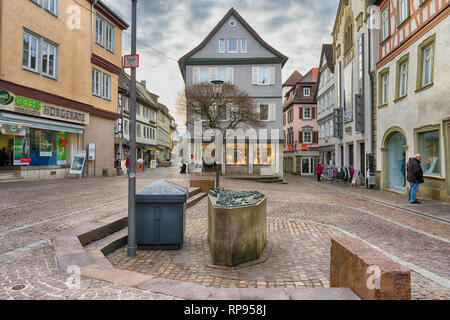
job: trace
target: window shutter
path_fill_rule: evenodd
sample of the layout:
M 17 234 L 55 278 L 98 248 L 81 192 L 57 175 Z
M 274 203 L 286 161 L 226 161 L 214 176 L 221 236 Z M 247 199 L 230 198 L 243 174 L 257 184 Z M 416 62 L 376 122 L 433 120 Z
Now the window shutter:
M 299 137 L 298 135 L 299 143 L 299 144 L 303 144 L 303 132 L 301 131 L 299 131 Z
M 257 85 L 258 83 L 258 68 L 256 67 L 252 67 L 252 84 Z
M 270 104 L 269 107 L 269 120 L 272 121 L 276 121 L 276 104 Z
M 299 119 L 302 120 L 303 118 L 303 107 L 300 107 L 299 110 Z
M 315 131 L 314 130 L 312 140 L 313 144 L 317 144 L 318 142 L 318 133 L 319 132 Z
M 316 119 L 316 107 L 312 107 L 311 110 L 312 108 L 312 119 Z
M 227 80 L 228 82 L 233 84 L 234 82 L 234 69 L 232 68 L 228 68 L 227 71 Z
M 199 68 L 193 68 L 193 84 L 195 85 L 199 83 L 199 80 L 200 72 Z
M 275 85 L 275 67 L 270 67 L 269 70 L 269 84 L 271 85 Z
M 211 68 L 210 71 L 211 80 L 218 80 L 218 74 L 217 70 L 218 72 L 217 68 Z

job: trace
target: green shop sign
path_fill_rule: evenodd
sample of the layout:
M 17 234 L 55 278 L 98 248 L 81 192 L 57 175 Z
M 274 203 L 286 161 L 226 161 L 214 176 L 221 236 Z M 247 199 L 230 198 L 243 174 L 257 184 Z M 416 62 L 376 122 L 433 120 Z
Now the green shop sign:
M 14 96 L 11 92 L 4 90 L 0 90 L 0 104 L 4 105 L 8 105 L 12 103 L 14 100 Z
M 21 106 L 26 107 L 32 109 L 41 110 L 42 106 L 42 102 L 40 101 L 25 97 L 20 96 L 16 96 L 15 101 L 17 106 Z

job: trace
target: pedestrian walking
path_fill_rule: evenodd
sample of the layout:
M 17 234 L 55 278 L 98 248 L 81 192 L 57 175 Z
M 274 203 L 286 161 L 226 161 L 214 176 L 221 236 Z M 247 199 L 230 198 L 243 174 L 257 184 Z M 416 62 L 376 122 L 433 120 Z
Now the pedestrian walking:
M 130 172 L 129 165 L 129 155 L 127 155 L 126 161 L 125 165 L 127 169 L 127 175 L 129 178 L 129 170 Z
M 407 186 L 406 185 L 406 157 L 405 152 L 402 153 L 401 166 L 401 171 L 403 179 L 403 187 Z
M 186 174 L 186 165 L 183 161 L 182 166 L 180 172 L 180 174 Z
M 320 162 L 316 167 L 317 177 L 319 182 L 321 181 L 320 177 L 321 177 L 323 170 L 323 168 Z
M 416 196 L 419 190 L 419 184 L 424 183 L 423 172 L 421 165 L 422 156 L 420 154 L 416 154 L 413 158 L 410 158 L 407 167 L 407 179 L 410 184 L 409 198 L 410 204 L 418 204 L 422 203 L 417 200 Z

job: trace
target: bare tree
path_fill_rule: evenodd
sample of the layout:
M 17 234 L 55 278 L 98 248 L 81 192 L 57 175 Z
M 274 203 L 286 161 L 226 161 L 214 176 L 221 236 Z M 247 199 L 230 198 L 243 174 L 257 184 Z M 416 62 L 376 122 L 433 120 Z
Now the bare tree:
M 253 100 L 247 93 L 240 90 L 234 85 L 230 83 L 224 83 L 222 89 L 221 93 L 217 96 L 211 83 L 202 83 L 187 88 L 179 96 L 177 104 L 180 111 L 185 105 L 186 115 L 186 125 L 192 129 L 195 121 L 202 120 L 203 129 L 212 129 L 219 132 L 223 138 L 222 144 L 226 142 L 226 136 L 227 132 L 247 127 L 256 128 L 262 127 L 264 122 L 260 120 L 260 115 L 256 105 Z M 219 187 L 219 168 L 216 160 L 216 187 Z

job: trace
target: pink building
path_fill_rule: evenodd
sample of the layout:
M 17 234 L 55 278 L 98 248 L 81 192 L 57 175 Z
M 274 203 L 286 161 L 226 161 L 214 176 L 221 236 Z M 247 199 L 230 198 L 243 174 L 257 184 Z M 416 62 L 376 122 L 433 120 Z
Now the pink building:
M 319 68 L 313 68 L 305 75 L 299 78 L 297 70 L 282 86 L 289 89 L 285 95 L 285 101 L 283 107 L 284 143 L 284 172 L 293 173 L 304 175 L 313 175 L 315 172 L 315 167 L 318 161 L 318 135 L 319 129 L 317 119 L 317 102 L 315 97 L 316 89 L 316 85 Z M 294 85 L 293 79 L 297 80 Z

